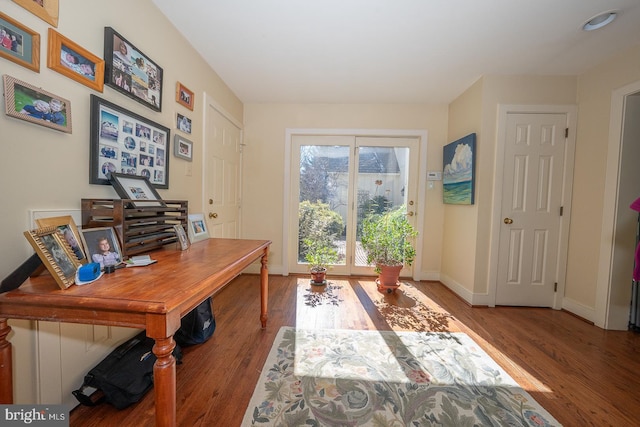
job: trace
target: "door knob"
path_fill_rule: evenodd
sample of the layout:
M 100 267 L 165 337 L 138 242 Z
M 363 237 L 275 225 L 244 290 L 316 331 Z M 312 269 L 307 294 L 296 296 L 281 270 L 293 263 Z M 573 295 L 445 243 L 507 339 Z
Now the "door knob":
M 413 213 L 415 212 L 411 211 L 407 213 L 408 216 L 412 216 L 415 214 Z
M 212 219 L 217 218 L 218 216 L 218 214 L 216 213 L 211 213 L 211 211 L 208 215 L 209 218 Z
M 503 220 L 505 224 L 512 224 L 513 222 L 514 221 L 510 218 L 504 218 L 504 220 Z

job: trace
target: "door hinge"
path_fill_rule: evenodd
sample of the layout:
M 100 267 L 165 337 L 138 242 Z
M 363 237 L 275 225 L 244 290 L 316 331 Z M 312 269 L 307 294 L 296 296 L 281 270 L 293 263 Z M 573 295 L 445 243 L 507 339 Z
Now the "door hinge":
M 560 216 L 563 216 L 563 206 L 561 206 L 560 209 Z
M 554 284 L 554 292 L 557 292 L 558 284 L 556 281 Z
M 569 129 L 567 128 L 565 128 L 565 138 L 568 138 L 569 134 Z

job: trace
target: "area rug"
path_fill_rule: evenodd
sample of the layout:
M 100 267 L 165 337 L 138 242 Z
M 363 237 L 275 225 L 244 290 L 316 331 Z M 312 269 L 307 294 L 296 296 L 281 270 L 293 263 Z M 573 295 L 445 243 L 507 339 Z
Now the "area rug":
M 560 426 L 558 422 L 526 392 L 465 333 L 389 332 L 349 330 L 298 330 L 284 326 L 278 333 L 244 417 L 242 426 L 374 426 L 379 427 L 432 426 Z

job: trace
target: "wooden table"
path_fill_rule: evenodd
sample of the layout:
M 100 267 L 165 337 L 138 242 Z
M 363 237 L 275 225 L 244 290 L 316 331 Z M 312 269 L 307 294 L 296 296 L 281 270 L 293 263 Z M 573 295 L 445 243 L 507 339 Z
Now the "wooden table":
M 176 377 L 175 360 L 172 354 L 175 344 L 173 335 L 179 327 L 181 317 L 227 284 L 253 262 L 260 259 L 261 312 L 260 317 L 262 328 L 267 327 L 268 273 L 267 264 L 270 241 L 214 238 L 195 243 L 186 251 L 176 250 L 173 246 L 149 253 L 158 262 L 149 266 L 118 269 L 113 274 L 106 274 L 94 283 L 62 290 L 48 273 L 27 279 L 20 288 L 0 295 L 0 404 L 13 404 L 11 345 L 6 338 L 11 330 L 6 320 L 10 318 L 119 326 L 146 329 L 146 335 L 156 340 L 152 351 L 157 357 L 154 367 L 154 382 L 156 426 L 176 426 Z

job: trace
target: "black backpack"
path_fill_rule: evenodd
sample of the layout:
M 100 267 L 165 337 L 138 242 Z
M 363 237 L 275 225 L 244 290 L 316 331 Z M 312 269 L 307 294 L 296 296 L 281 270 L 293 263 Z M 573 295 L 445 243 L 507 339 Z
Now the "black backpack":
M 81 387 L 72 392 L 80 403 L 89 406 L 94 406 L 105 400 L 113 405 L 118 409 L 123 409 L 140 400 L 153 386 L 153 368 L 156 358 L 152 351 L 155 340 L 146 336 L 147 332 L 143 331 L 119 346 L 88 372 Z M 182 353 L 180 346 L 176 344 L 173 353 L 176 363 L 181 363 Z
M 206 342 L 213 334 L 216 327 L 216 323 L 213 311 L 213 299 L 209 297 L 188 313 L 181 319 L 181 326 L 174 335 L 174 339 L 178 345 L 185 347 Z

